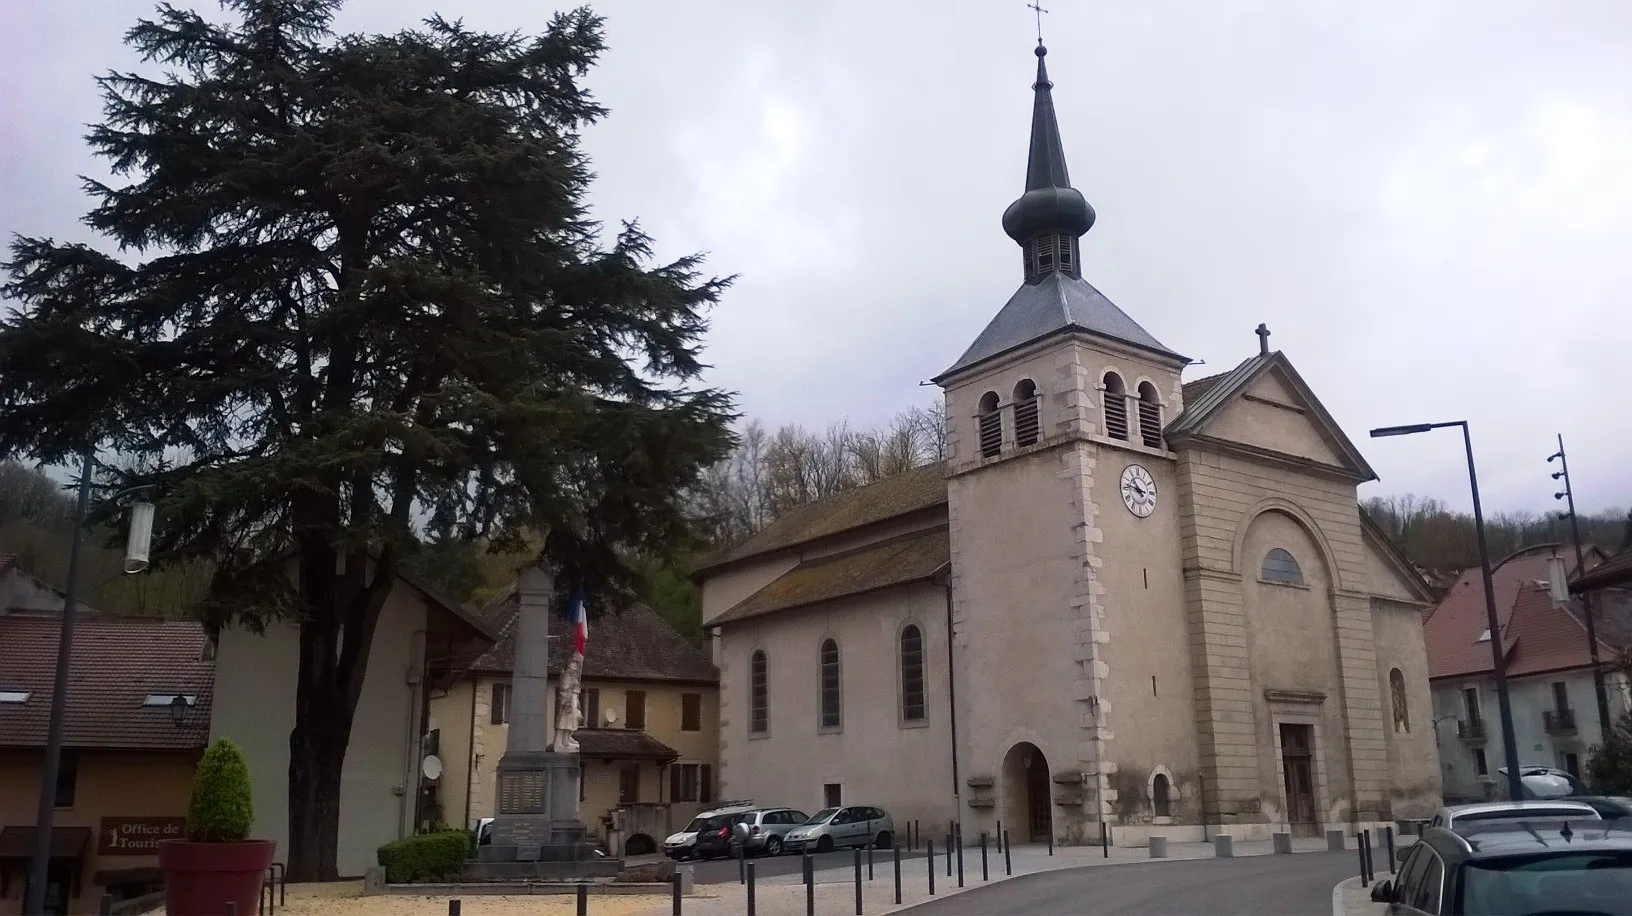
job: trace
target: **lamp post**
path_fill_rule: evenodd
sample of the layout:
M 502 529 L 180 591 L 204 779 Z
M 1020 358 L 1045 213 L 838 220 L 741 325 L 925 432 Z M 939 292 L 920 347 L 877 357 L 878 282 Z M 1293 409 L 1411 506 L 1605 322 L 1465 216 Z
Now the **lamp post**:
M 1602 740 L 1607 744 L 1612 729 L 1606 684 L 1599 655 L 1599 646 L 1595 631 L 1595 610 L 1591 594 L 1583 591 L 1579 596 L 1583 606 L 1586 635 L 1593 674 L 1595 697 L 1599 718 Z M 1579 577 L 1584 571 L 1584 554 L 1573 496 L 1573 491 L 1561 434 L 1558 434 L 1558 451 L 1548 458 L 1548 462 L 1560 461 L 1560 470 L 1552 473 L 1552 479 L 1563 481 L 1563 490 L 1555 494 L 1555 499 L 1567 499 L 1567 512 L 1561 515 L 1569 521 L 1577 564 L 1576 573 Z
M 86 448 L 82 459 L 63 608 L 59 632 L 59 641 L 36 821 L 35 839 L 22 914 L 36 916 L 44 913 L 51 849 L 54 805 L 60 766 L 73 632 L 78 600 L 78 584 L 85 522 L 89 506 L 93 470 L 95 466 L 94 448 Z M 124 566 L 126 573 L 142 572 L 147 568 L 154 506 L 141 500 L 134 507 Z M 111 496 L 110 501 L 137 491 L 127 489 Z
M 1523 799 L 1512 713 L 1505 667 L 1502 636 L 1495 600 L 1492 573 L 1468 421 L 1453 421 L 1378 428 L 1370 431 L 1371 438 L 1392 437 L 1422 433 L 1441 428 L 1460 427 L 1463 434 L 1472 499 L 1491 647 L 1492 662 L 1497 694 L 1510 800 L 1517 801 Z

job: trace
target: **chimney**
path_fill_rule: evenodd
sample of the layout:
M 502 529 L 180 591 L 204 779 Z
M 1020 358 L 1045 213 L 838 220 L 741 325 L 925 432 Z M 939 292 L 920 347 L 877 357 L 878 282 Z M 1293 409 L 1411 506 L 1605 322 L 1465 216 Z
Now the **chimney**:
M 1564 557 L 1556 553 L 1548 559 L 1549 592 L 1554 602 L 1560 604 L 1566 603 L 1570 598 Z

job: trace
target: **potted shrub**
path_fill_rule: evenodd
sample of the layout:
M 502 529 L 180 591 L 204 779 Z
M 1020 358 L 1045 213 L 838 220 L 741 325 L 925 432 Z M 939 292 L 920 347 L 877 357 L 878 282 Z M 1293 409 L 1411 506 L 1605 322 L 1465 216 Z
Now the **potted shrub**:
M 248 839 L 254 816 L 251 784 L 247 761 L 234 742 L 221 737 L 208 747 L 194 776 L 187 818 L 187 838 L 158 842 L 159 863 L 165 879 L 165 907 L 167 916 L 219 916 L 228 910 L 226 904 L 231 901 L 241 916 L 257 912 L 264 876 L 273 859 L 276 845 L 273 841 Z

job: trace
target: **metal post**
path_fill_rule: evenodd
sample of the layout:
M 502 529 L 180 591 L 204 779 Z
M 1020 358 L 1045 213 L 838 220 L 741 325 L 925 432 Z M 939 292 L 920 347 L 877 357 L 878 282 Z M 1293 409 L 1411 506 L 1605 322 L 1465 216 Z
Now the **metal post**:
M 979 842 L 981 863 L 981 871 L 982 881 L 985 882 L 989 880 L 987 849 L 987 835 L 985 831 L 981 831 Z
M 1005 874 L 1012 877 L 1012 862 L 1010 841 L 1006 831 L 1004 831 L 1002 841 L 1005 863 Z
M 1360 882 L 1362 887 L 1368 886 L 1368 878 L 1366 868 L 1366 858 L 1363 837 L 1357 837 L 1358 841 L 1356 845 L 1357 853 L 1359 861 L 1360 877 Z
M 677 870 L 671 876 L 671 908 L 672 916 L 682 916 L 682 900 L 683 876 L 681 872 Z
M 1109 837 L 1109 833 L 1107 823 L 1101 819 L 1100 828 L 1102 844 L 1103 858 L 1108 859 Z
M 1519 770 L 1519 762 L 1505 664 L 1505 655 L 1492 578 L 1492 572 L 1469 427 L 1466 421 L 1461 421 L 1468 466 L 1470 485 L 1481 567 L 1482 583 L 1484 588 L 1494 676 L 1496 683 L 1500 720 L 1503 731 L 1503 748 L 1508 771 L 1507 778 L 1510 800 L 1519 801 L 1524 798 Z
M 855 908 L 856 916 L 863 916 L 863 892 L 862 869 L 862 850 L 859 846 L 854 851 L 854 876 Z
M 993 837 L 994 842 L 998 844 L 999 851 L 1002 851 L 1006 832 L 1004 831 L 1002 821 L 998 819 Z
M 935 879 L 936 875 L 934 850 L 933 845 L 933 840 L 932 838 L 926 842 L 926 854 L 928 881 L 928 892 L 929 896 L 934 896 L 935 892 Z
M 747 863 L 747 883 L 746 888 L 747 916 L 756 916 L 756 877 L 755 862 L 751 861 Z
M 953 873 L 953 834 L 949 831 L 946 836 L 945 840 L 946 876 L 950 879 Z
M 1386 825 L 1384 836 L 1389 867 L 1391 875 L 1396 874 L 1396 860 L 1394 836 L 1394 830 L 1392 825 Z
M 898 844 L 893 849 L 894 883 L 894 896 L 893 900 L 895 905 L 900 905 L 902 901 L 901 876 L 901 850 Z
M 961 790 L 959 772 L 957 714 L 954 649 L 954 603 L 951 576 L 947 571 L 945 578 L 946 651 L 948 666 L 947 675 L 951 770 L 953 813 L 961 818 Z
M 78 596 L 78 584 L 85 520 L 89 504 L 94 456 L 92 448 L 87 447 L 83 455 L 59 634 L 58 648 L 36 820 L 35 842 L 30 867 L 23 913 L 43 913 L 49 872 L 54 806 L 59 775 L 68 688 L 71 651 Z
M 813 861 L 807 851 L 804 857 L 803 863 L 806 892 L 806 916 L 815 916 L 814 896 Z
M 1585 627 L 1589 650 L 1589 658 L 1592 665 L 1595 696 L 1600 722 L 1602 740 L 1607 746 L 1613 728 L 1604 673 L 1599 656 L 1599 646 L 1595 630 L 1595 608 L 1591 593 L 1583 592 L 1579 596 L 1583 606 Z M 1567 497 L 1568 515 L 1577 563 L 1576 570 L 1577 577 L 1584 573 L 1584 554 L 1573 496 L 1573 484 L 1569 475 L 1567 460 L 1561 434 L 1558 434 L 1559 449 L 1555 456 L 1561 461 L 1561 469 L 1554 477 L 1562 477 L 1565 485 L 1561 495 Z
M 576 888 L 576 916 L 587 916 L 587 903 L 588 897 L 586 884 L 579 883 Z
M 1048 854 L 1051 858 L 1054 854 L 1054 841 L 1051 824 L 1047 832 Z
M 964 886 L 964 870 L 963 847 L 961 832 L 954 833 L 954 842 L 956 847 L 957 863 L 957 880 L 959 889 Z
M 460 916 L 461 912 L 461 900 L 457 898 L 448 900 L 448 916 Z
M 746 884 L 746 842 L 737 844 L 737 858 L 739 866 L 739 884 Z
M 866 847 L 867 861 L 867 880 L 870 881 L 874 880 L 874 846 L 872 842 L 869 842 Z

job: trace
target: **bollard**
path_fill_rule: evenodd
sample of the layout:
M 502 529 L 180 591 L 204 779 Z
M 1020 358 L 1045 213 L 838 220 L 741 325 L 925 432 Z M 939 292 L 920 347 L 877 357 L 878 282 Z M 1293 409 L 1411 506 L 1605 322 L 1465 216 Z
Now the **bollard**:
M 1276 832 L 1272 834 L 1272 849 L 1274 854 L 1291 854 L 1293 850 L 1291 833 L 1285 832 Z
M 682 888 L 683 876 L 681 872 L 677 870 L 671 875 L 671 908 L 672 916 L 682 916 Z
M 863 891 L 862 868 L 862 849 L 858 847 L 854 849 L 854 874 L 855 908 L 856 916 L 863 916 Z
M 867 859 L 867 879 L 869 882 L 874 880 L 874 846 L 872 842 L 869 842 L 866 847 Z
M 448 906 L 448 916 L 460 916 L 461 910 L 461 902 L 459 898 L 449 899 Z
M 1215 857 L 1222 858 L 1229 858 L 1233 857 L 1233 838 L 1228 834 L 1221 834 L 1214 836 Z
M 1152 835 L 1149 839 L 1149 857 L 1153 859 L 1166 858 L 1168 854 L 1167 847 L 1167 838 L 1164 836 Z
M 1002 821 L 998 819 L 993 836 L 994 843 L 997 843 L 999 851 L 1003 851 L 1004 838 L 1006 834 L 1003 828 Z
M 1103 819 L 1100 823 L 1100 828 L 1102 844 L 1103 857 L 1108 859 L 1109 837 L 1108 825 Z
M 746 894 L 747 916 L 756 916 L 756 896 L 755 863 L 751 861 L 747 863 L 747 877 Z
M 987 834 L 983 830 L 980 835 L 979 843 L 980 849 L 982 882 L 989 881 L 987 853 Z
M 587 916 L 588 889 L 586 884 L 580 882 L 576 888 L 576 916 Z
M 935 859 L 932 838 L 926 843 L 926 860 L 928 864 L 928 892 L 929 896 L 934 896 L 935 892 L 935 878 L 936 874 L 935 863 Z
M 1371 840 L 1371 832 L 1369 829 L 1362 832 L 1360 839 L 1365 855 L 1365 875 L 1367 881 L 1375 881 L 1375 870 L 1373 856 L 1373 846 Z
M 964 887 L 964 867 L 963 846 L 961 832 L 958 832 L 953 835 L 957 853 L 957 886 L 960 888 Z
M 1396 858 L 1394 834 L 1394 829 L 1392 824 L 1385 826 L 1384 831 L 1387 857 L 1391 875 L 1396 874 Z
M 806 892 L 806 916 L 815 916 L 814 898 L 813 861 L 807 852 L 804 858 L 803 863 Z
M 1051 825 L 1047 832 L 1048 851 L 1048 855 L 1052 857 L 1054 854 L 1054 840 L 1052 832 L 1052 828 Z
M 1328 851 L 1342 851 L 1345 847 L 1345 839 L 1343 829 L 1327 830 Z
M 737 844 L 737 858 L 739 865 L 739 884 L 746 884 L 746 842 Z
M 953 873 L 953 845 L 951 832 L 949 831 L 946 836 L 945 840 L 946 872 L 946 877 L 950 879 Z
M 1005 863 L 1005 875 L 1013 876 L 1010 840 L 1005 830 L 1002 836 L 1002 840 Z
M 1366 870 L 1366 859 L 1363 838 L 1356 845 L 1360 873 L 1359 875 L 1362 888 L 1368 885 L 1368 881 Z
M 901 851 L 900 847 L 897 843 L 892 850 L 893 854 L 894 874 L 894 905 L 900 905 L 902 901 L 901 876 Z

